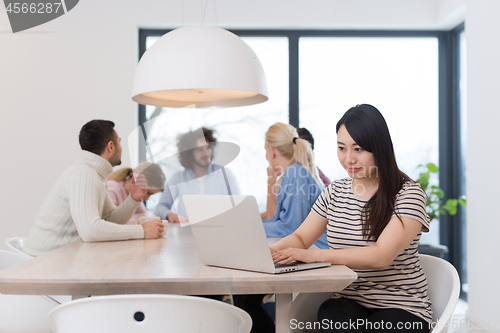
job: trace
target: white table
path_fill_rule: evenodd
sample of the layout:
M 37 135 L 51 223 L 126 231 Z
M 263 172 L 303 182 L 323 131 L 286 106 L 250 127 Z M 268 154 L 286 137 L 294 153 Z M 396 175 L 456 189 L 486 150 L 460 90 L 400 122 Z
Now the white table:
M 71 295 L 76 296 L 126 294 L 170 294 L 189 295 L 252 294 L 276 294 L 276 331 L 281 333 L 288 332 L 288 313 L 292 300 L 292 293 L 309 292 L 329 292 L 342 290 L 358 277 L 356 273 L 343 265 L 335 265 L 325 268 L 315 269 L 276 275 L 206 266 L 201 263 L 190 228 L 169 224 L 167 235 L 163 238 L 154 240 L 137 240 L 93 243 L 75 242 L 8 269 L 0 271 L 0 294 L 52 295 Z

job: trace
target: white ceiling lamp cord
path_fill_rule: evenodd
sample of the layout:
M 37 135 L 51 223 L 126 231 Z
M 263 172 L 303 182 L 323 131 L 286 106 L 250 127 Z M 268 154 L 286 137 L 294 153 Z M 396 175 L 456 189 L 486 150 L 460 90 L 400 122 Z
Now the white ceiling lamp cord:
M 201 24 L 203 27 L 205 20 L 206 9 L 209 1 L 210 0 L 206 0 L 205 3 L 205 4 L 204 8 L 202 4 L 203 9 L 202 16 Z

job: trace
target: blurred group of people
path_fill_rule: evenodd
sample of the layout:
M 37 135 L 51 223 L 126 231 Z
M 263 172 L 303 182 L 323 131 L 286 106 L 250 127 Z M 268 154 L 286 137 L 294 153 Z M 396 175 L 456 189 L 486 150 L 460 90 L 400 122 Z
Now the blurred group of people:
M 64 172 L 56 182 L 41 208 L 29 235 L 26 250 L 30 255 L 38 255 L 80 239 L 91 242 L 96 241 L 158 237 L 164 229 L 164 221 L 175 223 L 188 219 L 181 197 L 185 194 L 232 195 L 241 194 L 237 179 L 230 169 L 214 163 L 214 149 L 217 143 L 214 130 L 207 128 L 182 134 L 177 137 L 178 160 L 183 168 L 167 179 L 159 164 L 144 162 L 134 168 L 126 167 L 113 171 L 113 167 L 121 164 L 121 141 L 112 121 L 102 120 L 92 120 L 83 126 L 80 132 L 79 139 L 82 150 L 78 161 Z M 311 206 L 323 187 L 330 182 L 316 166 L 312 153 L 314 139 L 307 129 L 297 129 L 287 124 L 278 123 L 270 127 L 266 135 L 266 157 L 270 164 L 268 171 L 268 189 L 267 210 L 262 214 L 268 236 L 284 236 L 293 231 L 305 217 Z M 144 201 L 148 200 L 150 196 L 160 192 L 161 196 L 153 212 L 160 218 L 140 225 L 139 218 L 148 214 Z M 296 196 L 289 185 L 300 187 L 304 182 L 311 190 L 305 195 Z M 295 205 L 307 196 L 308 205 Z M 284 182 L 288 191 L 279 191 L 279 185 Z M 302 139 L 292 142 L 292 138 L 299 137 L 298 130 Z M 283 141 L 291 141 L 283 146 Z M 321 243 L 326 246 L 324 238 Z
M 242 194 L 237 180 L 231 169 L 225 169 L 226 181 L 222 172 L 223 166 L 213 163 L 214 151 L 217 140 L 214 135 L 215 131 L 204 127 L 200 129 L 204 137 L 199 137 L 200 131 L 193 131 L 180 135 L 177 140 L 178 158 L 183 170 L 176 173 L 166 182 L 164 174 L 159 165 L 147 162 L 140 163 L 135 169 L 129 168 L 124 168 L 114 171 L 107 179 L 108 192 L 114 204 L 118 206 L 123 203 L 130 192 L 130 184 L 134 174 L 143 174 L 149 184 L 155 188 L 148 191 L 148 196 L 143 199 L 148 200 L 149 195 L 163 192 L 154 212 L 160 219 L 175 223 L 188 219 L 182 200 L 178 200 L 185 194 L 214 195 Z M 305 128 L 296 128 L 288 124 L 278 123 L 270 128 L 266 135 L 266 158 L 270 164 L 268 168 L 268 195 L 266 207 L 266 211 L 261 214 L 269 237 L 277 237 L 287 235 L 298 227 L 294 222 L 306 217 L 303 212 L 294 211 L 295 203 L 303 200 L 303 196 L 298 195 L 291 189 L 290 185 L 299 188 L 303 184 L 314 188 L 307 193 L 307 200 L 312 204 L 323 187 L 328 185 L 330 181 L 319 168 L 315 166 L 312 150 L 314 149 L 314 139 L 311 133 Z M 294 147 L 288 147 L 288 154 L 281 151 L 277 154 L 271 153 L 278 146 L 274 140 L 282 140 L 295 134 L 302 140 L 293 146 L 299 145 L 302 149 L 295 154 L 295 159 L 290 158 L 293 154 Z M 142 202 L 127 224 L 136 224 L 138 217 L 146 215 L 147 211 L 145 206 Z M 282 183 L 284 178 L 289 193 L 283 192 L 282 197 L 286 194 L 287 201 L 280 197 L 280 206 L 277 205 L 277 196 L 279 192 L 277 185 Z M 302 166 L 301 161 L 311 170 L 312 175 Z M 326 236 L 320 243 L 326 249 Z M 296 170 L 285 173 L 288 166 Z M 288 212 L 287 216 L 275 213 Z

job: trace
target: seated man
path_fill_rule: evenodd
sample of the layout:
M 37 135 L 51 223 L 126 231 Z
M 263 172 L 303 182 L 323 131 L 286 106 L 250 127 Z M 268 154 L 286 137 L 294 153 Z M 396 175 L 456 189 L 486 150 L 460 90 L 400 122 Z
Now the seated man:
M 212 163 L 213 157 L 213 152 L 210 144 L 214 145 L 217 141 L 213 135 L 214 131 L 206 128 L 202 128 L 203 138 L 200 131 L 193 131 L 183 134 L 178 137 L 177 144 L 179 152 L 179 162 L 185 169 L 174 174 L 167 182 L 159 202 L 154 213 L 163 219 L 167 219 L 171 222 L 179 222 L 179 215 L 183 218 L 187 219 L 187 215 L 182 200 L 182 195 L 188 194 L 227 195 L 229 194 L 236 195 L 240 193 L 236 180 L 230 170 L 226 169 L 227 182 L 222 171 L 222 166 Z M 177 214 L 172 211 L 173 202 L 177 199 L 179 200 Z
M 28 254 L 36 256 L 81 239 L 86 242 L 90 242 L 148 238 L 146 239 L 158 238 L 163 230 L 163 223 L 158 220 L 149 221 L 141 225 L 125 225 L 149 191 L 140 187 L 135 182 L 135 178 L 131 186 L 131 193 L 119 207 L 115 206 L 109 197 L 106 186 L 106 178 L 112 173 L 112 167 L 121 164 L 121 140 L 114 128 L 114 122 L 103 120 L 92 120 L 83 126 L 80 132 L 79 140 L 82 150 L 79 158 L 74 164 L 64 171 L 52 188 L 39 211 L 34 224 L 29 234 L 25 250 Z

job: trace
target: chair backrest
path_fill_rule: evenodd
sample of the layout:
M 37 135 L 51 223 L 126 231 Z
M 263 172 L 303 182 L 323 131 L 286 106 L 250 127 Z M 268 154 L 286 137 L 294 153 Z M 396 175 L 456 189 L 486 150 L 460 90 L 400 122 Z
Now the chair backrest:
M 432 321 L 434 328 L 432 332 L 436 333 L 440 332 L 445 333 L 448 329 L 448 322 L 452 315 L 458 301 L 460 293 L 460 279 L 455 267 L 445 260 L 437 257 L 421 254 L 420 257 L 420 264 L 422 267 L 428 283 L 428 295 L 431 301 L 433 313 Z
M 6 239 L 5 243 L 9 249 L 11 251 L 28 256 L 33 257 L 23 251 L 26 244 L 27 238 L 23 237 L 13 237 L 11 238 Z
M 17 333 L 54 333 L 50 327 L 47 317 L 50 311 L 56 308 L 60 304 L 46 296 L 30 295 L 6 295 L 0 294 L 0 332 Z
M 26 261 L 32 259 L 32 257 L 18 253 L 10 251 L 0 250 L 0 270 L 2 270 L 16 265 Z
M 47 316 L 50 311 L 60 304 L 45 296 L 17 295 L 0 295 L 0 332 L 19 333 L 51 333 L 52 331 L 47 320 Z M 29 256 L 9 251 L 0 250 L 0 270 L 19 264 L 31 259 Z
M 49 315 L 49 322 L 54 331 L 60 333 L 85 333 L 89 332 L 98 333 L 119 332 L 123 333 L 144 332 L 152 333 L 161 332 L 233 333 L 249 333 L 251 328 L 251 318 L 245 311 L 223 302 L 199 297 L 171 295 L 120 295 L 116 296 L 102 296 L 76 300 L 62 305 L 51 311 Z

